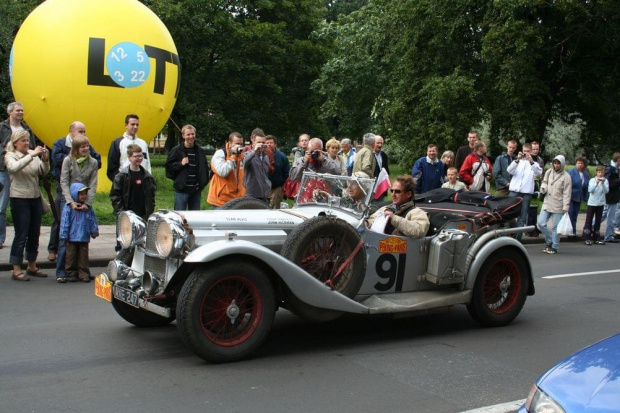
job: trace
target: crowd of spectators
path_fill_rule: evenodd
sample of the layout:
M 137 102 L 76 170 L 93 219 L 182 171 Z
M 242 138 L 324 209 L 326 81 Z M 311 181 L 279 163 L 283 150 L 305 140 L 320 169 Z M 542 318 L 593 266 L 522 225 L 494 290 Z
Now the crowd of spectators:
M 558 224 L 565 214 L 569 217 L 573 230 L 572 239 L 578 238 L 577 216 L 583 202 L 587 204 L 586 224 L 581 232 L 586 245 L 600 245 L 617 242 L 614 236 L 620 236 L 618 205 L 620 201 L 620 152 L 615 153 L 607 165 L 598 165 L 595 177 L 590 178 L 586 159 L 578 158 L 573 169 L 566 170 L 564 155 L 556 155 L 545 173 L 538 142 L 524 143 L 520 149 L 517 140 L 508 141 L 504 152 L 495 158 L 494 166 L 486 155 L 486 145 L 473 130 L 467 137 L 467 143 L 455 152 L 446 149 L 440 159 L 437 145 L 428 143 L 426 155 L 413 162 L 411 174 L 395 178 L 391 188 L 392 202 L 378 211 L 386 223 L 386 230 L 411 236 L 423 234 L 428 223 L 422 211 L 414 207 L 414 195 L 440 188 L 448 188 L 458 191 L 480 191 L 491 193 L 491 179 L 495 185 L 494 195 L 522 198 L 522 208 L 516 226 L 537 225 L 546 242 L 545 253 L 556 254 L 559 248 Z M 55 211 L 48 248 L 48 260 L 56 263 L 56 278 L 59 283 L 92 280 L 84 263 L 88 263 L 88 241 L 99 234 L 92 206 L 102 159 L 86 138 L 86 126 L 78 120 L 70 124 L 68 134 L 55 141 L 50 154 L 45 146 L 40 144 L 24 120 L 24 108 L 18 101 L 7 106 L 8 119 L 0 124 L 0 249 L 6 241 L 6 210 L 10 203 L 15 230 L 10 256 L 13 280 L 28 281 L 31 277 L 47 277 L 37 266 L 38 244 L 42 216 L 47 206 L 39 189 L 39 178 L 45 179 L 49 169 L 58 183 L 54 200 Z M 389 157 L 383 150 L 384 137 L 370 133 L 363 135 L 361 148 L 355 148 L 350 139 L 339 140 L 334 137 L 326 141 L 301 133 L 296 147 L 292 150 L 293 162 L 278 148 L 277 138 L 256 127 L 252 132 L 248 146 L 239 132 L 231 132 L 223 148 L 216 151 L 209 162 L 202 148 L 196 143 L 197 133 L 195 126 L 185 125 L 181 130 L 182 142 L 170 151 L 165 164 L 166 177 L 173 181 L 175 210 L 200 210 L 203 189 L 210 183 L 206 200 L 214 210 L 220 208 L 230 201 L 244 196 L 254 198 L 277 210 L 286 196 L 285 188 L 300 182 L 304 171 L 337 175 L 380 178 L 382 171 L 389 176 Z M 107 176 L 113 184 L 110 195 L 115 215 L 130 210 L 145 219 L 155 210 L 155 180 L 152 175 L 147 143 L 138 137 L 139 117 L 131 113 L 125 117 L 125 132 L 111 143 L 107 161 Z M 543 200 L 540 212 L 530 203 L 536 196 Z M 388 190 L 374 197 L 376 202 L 384 203 Z M 355 196 L 357 188 L 352 184 L 348 191 Z M 24 256 L 27 262 L 25 273 L 21 271 Z M 600 225 L 607 220 L 604 234 Z

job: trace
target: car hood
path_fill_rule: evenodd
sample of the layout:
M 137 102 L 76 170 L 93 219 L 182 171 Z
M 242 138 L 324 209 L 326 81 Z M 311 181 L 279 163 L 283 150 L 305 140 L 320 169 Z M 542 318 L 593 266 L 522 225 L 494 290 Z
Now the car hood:
M 568 412 L 579 412 L 586 411 L 590 413 L 601 412 L 620 412 L 620 333 L 590 346 L 574 354 L 561 362 L 549 371 L 538 380 L 537 385 L 563 407 Z

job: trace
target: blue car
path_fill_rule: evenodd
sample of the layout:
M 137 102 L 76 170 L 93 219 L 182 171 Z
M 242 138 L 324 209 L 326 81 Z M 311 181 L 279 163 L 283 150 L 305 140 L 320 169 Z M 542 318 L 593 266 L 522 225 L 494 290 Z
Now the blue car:
M 525 404 L 519 409 L 519 413 L 546 412 L 550 413 L 565 412 L 569 413 L 586 412 L 592 413 L 599 412 L 620 412 L 620 333 L 610 337 L 583 349 L 562 361 L 541 376 L 531 390 Z

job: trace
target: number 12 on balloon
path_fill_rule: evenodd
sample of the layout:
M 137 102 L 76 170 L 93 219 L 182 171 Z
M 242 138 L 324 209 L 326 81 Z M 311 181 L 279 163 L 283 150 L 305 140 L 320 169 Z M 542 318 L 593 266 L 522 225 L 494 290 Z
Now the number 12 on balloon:
M 106 57 L 106 67 L 108 72 L 111 76 L 112 80 L 120 86 L 127 88 L 131 88 L 140 86 L 148 79 L 150 72 L 150 62 L 146 54 L 145 50 L 135 43 L 127 42 L 123 42 L 117 44 L 111 48 Z

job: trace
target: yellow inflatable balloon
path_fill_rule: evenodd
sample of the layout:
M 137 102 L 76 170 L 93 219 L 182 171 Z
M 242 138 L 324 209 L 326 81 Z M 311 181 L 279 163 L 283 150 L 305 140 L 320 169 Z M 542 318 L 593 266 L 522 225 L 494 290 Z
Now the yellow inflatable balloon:
M 137 0 L 47 0 L 34 10 L 25 20 L 14 41 L 10 62 L 11 83 L 15 99 L 23 103 L 26 121 L 40 139 L 51 146 L 55 140 L 66 135 L 70 124 L 77 120 L 83 122 L 92 146 L 101 154 L 104 163 L 99 175 L 99 191 L 108 191 L 111 185 L 105 174 L 108 151 L 111 141 L 124 133 L 124 119 L 127 114 L 137 114 L 140 118 L 139 137 L 148 142 L 159 133 L 168 119 L 176 101 L 180 83 L 180 65 L 176 47 L 168 30 L 155 14 Z

